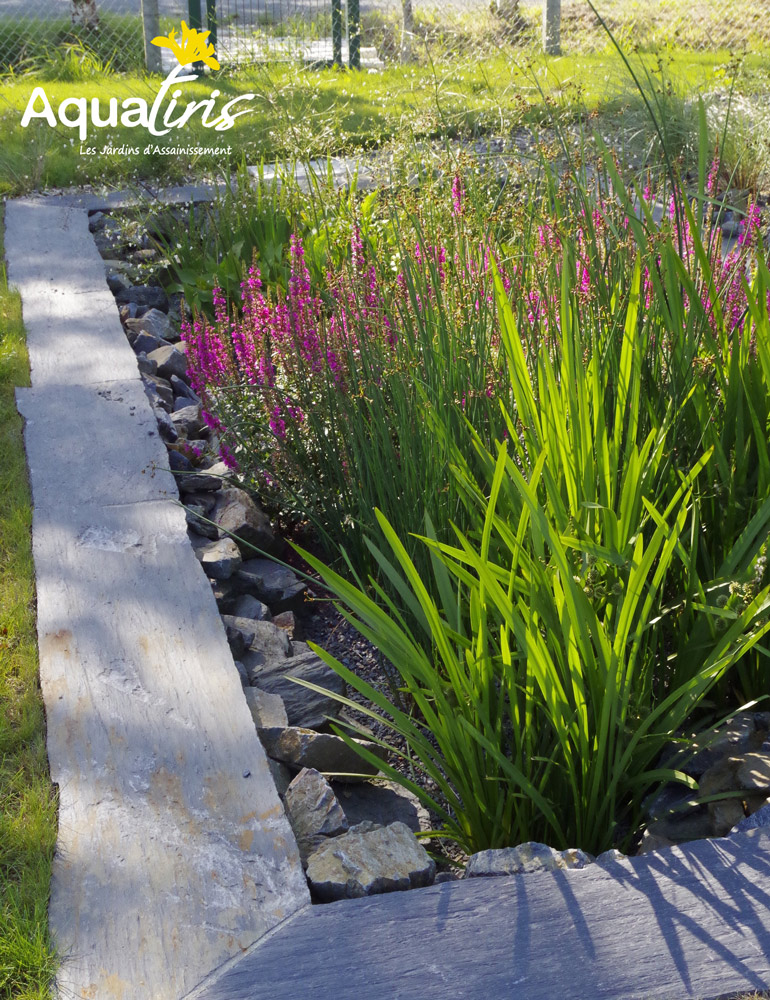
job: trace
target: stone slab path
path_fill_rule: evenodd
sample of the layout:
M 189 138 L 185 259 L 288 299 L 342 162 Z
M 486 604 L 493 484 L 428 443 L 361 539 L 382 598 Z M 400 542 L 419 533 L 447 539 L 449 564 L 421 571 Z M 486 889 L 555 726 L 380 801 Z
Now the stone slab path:
M 745 989 L 770 987 L 770 832 L 762 830 L 573 871 L 467 881 L 312 908 L 293 839 L 255 733 L 209 586 L 188 542 L 175 486 L 87 224 L 86 209 L 131 204 L 131 195 L 119 192 L 105 204 L 92 195 L 12 201 L 5 212 L 9 281 L 21 291 L 32 369 L 32 389 L 19 391 L 34 503 L 33 541 L 38 593 L 38 635 L 52 777 L 60 789 L 60 823 L 50 911 L 51 927 L 63 961 L 58 977 L 59 996 L 98 1000 L 296 1000 L 308 994 L 340 1000 L 497 1000 L 508 998 L 711 1000 Z
M 52 780 L 60 787 L 59 835 L 53 875 L 50 923 L 63 963 L 57 982 L 61 996 L 147 1000 L 177 1000 L 211 972 L 308 902 L 308 892 L 293 837 L 270 776 L 208 582 L 192 550 L 167 459 L 83 211 L 31 200 L 9 204 L 6 216 L 9 281 L 21 291 L 32 371 L 32 389 L 18 391 L 34 501 L 33 548 L 36 570 L 41 684 L 46 706 Z

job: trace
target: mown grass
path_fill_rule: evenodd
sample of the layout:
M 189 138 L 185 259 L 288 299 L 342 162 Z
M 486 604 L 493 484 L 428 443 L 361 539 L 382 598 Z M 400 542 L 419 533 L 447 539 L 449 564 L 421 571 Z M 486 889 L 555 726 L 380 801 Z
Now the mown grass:
M 15 409 L 14 387 L 28 384 L 28 369 L 19 295 L 7 288 L 4 266 L 0 278 L 0 999 L 7 1000 L 41 1000 L 50 996 L 49 987 L 54 967 L 53 952 L 48 938 L 47 919 L 51 862 L 56 836 L 56 803 L 49 777 L 45 746 L 45 718 L 39 686 L 35 626 L 35 594 L 30 538 L 31 508 L 21 431 L 21 421 Z M 0 260 L 4 252 L 0 226 Z
M 232 146 L 232 154 L 170 155 L 144 152 L 150 138 L 142 128 L 90 128 L 87 142 L 82 144 L 76 130 L 34 119 L 23 129 L 20 121 L 35 86 L 43 86 L 54 110 L 67 97 L 101 98 L 105 115 L 107 98 L 141 97 L 152 103 L 159 80 L 140 75 L 84 74 L 80 81 L 49 81 L 34 76 L 6 79 L 0 101 L 0 194 L 16 194 L 35 189 L 93 183 L 117 186 L 163 178 L 164 184 L 221 172 L 244 157 L 250 162 L 297 156 L 320 156 L 383 146 L 391 142 L 510 133 L 516 126 L 537 123 L 557 110 L 567 118 L 606 107 L 614 115 L 621 97 L 617 58 L 609 52 L 546 59 L 513 52 L 485 59 L 440 66 L 393 66 L 378 74 L 307 70 L 290 64 L 223 70 L 196 83 L 185 84 L 185 99 L 205 99 L 214 87 L 221 91 L 221 103 L 238 94 L 255 93 L 251 112 L 239 118 L 232 129 L 219 133 L 201 126 L 198 114 L 185 127 L 151 143 L 170 146 Z M 695 94 L 724 79 L 730 64 L 729 53 L 674 52 L 668 55 L 667 78 L 680 90 Z M 763 72 L 761 57 L 748 55 L 742 69 L 745 84 Z M 102 152 L 106 145 L 135 147 L 137 152 Z M 639 57 L 653 72 L 659 59 L 654 54 Z M 81 146 L 97 149 L 93 155 L 81 152 Z

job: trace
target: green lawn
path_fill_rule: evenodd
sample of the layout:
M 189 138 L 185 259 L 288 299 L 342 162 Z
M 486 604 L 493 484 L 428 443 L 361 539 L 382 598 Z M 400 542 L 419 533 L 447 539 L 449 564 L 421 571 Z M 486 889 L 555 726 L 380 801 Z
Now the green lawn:
M 35 625 L 35 592 L 30 540 L 31 507 L 19 417 L 14 404 L 14 387 L 28 384 L 28 369 L 19 295 L 7 289 L 4 266 L 0 278 L 0 999 L 27 1000 L 47 997 L 54 962 L 46 928 L 51 863 L 56 835 L 56 800 L 49 778 L 45 747 L 45 719 L 39 686 Z
M 243 93 L 254 93 L 253 111 L 239 118 L 232 129 L 219 133 L 201 126 L 198 115 L 188 125 L 155 142 L 176 145 L 233 145 L 232 161 L 246 157 L 249 162 L 307 155 L 316 156 L 379 146 L 393 140 L 406 143 L 425 138 L 509 133 L 514 126 L 542 119 L 556 108 L 568 117 L 599 108 L 614 113 L 630 88 L 616 56 L 609 52 L 546 59 L 511 50 L 511 54 L 438 66 L 395 66 L 377 74 L 308 70 L 288 65 L 222 71 L 194 84 L 185 84 L 185 99 L 204 99 L 214 87 L 221 91 L 220 102 Z M 90 183 L 124 186 L 139 180 L 161 179 L 168 183 L 219 171 L 227 167 L 227 157 L 144 154 L 148 137 L 142 128 L 91 128 L 86 145 L 97 149 L 96 155 L 83 155 L 77 130 L 35 119 L 21 129 L 21 117 L 35 86 L 43 86 L 54 110 L 67 97 L 101 98 L 105 115 L 107 98 L 141 97 L 152 102 L 159 80 L 139 75 L 83 74 L 83 79 L 58 82 L 31 76 L 5 79 L 0 100 L 0 194 L 15 194 L 43 187 Z M 664 76 L 681 92 L 698 93 L 731 73 L 727 52 L 696 53 L 676 50 L 668 55 Z M 743 85 L 752 86 L 765 78 L 761 57 L 747 56 L 743 70 Z M 101 155 L 104 145 L 140 147 L 138 153 Z M 638 57 L 650 71 L 659 64 L 657 55 Z

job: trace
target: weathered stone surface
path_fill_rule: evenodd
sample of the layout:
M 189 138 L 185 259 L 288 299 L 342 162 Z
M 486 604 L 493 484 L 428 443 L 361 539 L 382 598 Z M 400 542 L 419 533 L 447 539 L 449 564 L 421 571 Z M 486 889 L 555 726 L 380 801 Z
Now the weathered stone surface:
M 178 339 L 168 315 L 164 312 L 155 308 L 151 308 L 140 317 L 127 320 L 125 324 L 126 331 L 131 343 L 133 335 L 137 335 L 141 333 L 146 333 L 153 337 L 166 341 Z
M 215 540 L 219 539 L 219 531 L 216 526 L 205 519 L 206 515 L 206 511 L 203 506 L 191 505 L 187 503 L 185 513 L 186 519 L 189 526 L 194 532 L 211 540 Z
M 741 765 L 737 771 L 738 787 L 745 790 L 770 792 L 770 753 L 755 752 L 746 754 Z
M 358 897 L 430 885 L 435 877 L 435 864 L 409 828 L 398 822 L 385 827 L 370 823 L 361 823 L 347 832 L 324 843 L 309 857 L 307 869 L 307 877 L 312 889 L 318 898 L 324 901 Z
M 150 404 L 157 423 L 159 433 L 165 442 L 172 444 L 178 440 L 178 432 L 166 409 L 159 404 L 157 400 L 150 399 Z
M 216 492 L 221 489 L 221 480 L 200 471 L 195 473 L 177 477 L 177 481 L 180 492 L 184 492 L 185 494 L 194 493 Z
M 286 765 L 268 758 L 268 764 L 278 795 L 283 798 L 296 773 Z
M 277 542 L 268 518 L 245 491 L 234 487 L 222 488 L 217 498 L 217 502 L 212 517 L 219 527 L 236 538 L 241 545 L 243 554 L 247 558 L 253 555 L 253 549 L 248 546 L 253 545 L 265 551 L 271 551 L 276 548 Z
M 289 669 L 288 660 L 290 653 L 290 644 L 287 634 L 269 621 L 260 622 L 252 619 L 248 627 L 253 631 L 253 636 L 248 653 L 244 657 L 244 663 L 253 679 L 253 683 L 259 685 L 261 672 L 269 663 L 287 664 L 285 669 Z
M 259 621 L 269 621 L 271 618 L 269 607 L 251 595 L 245 594 L 239 596 L 235 602 L 233 613 L 234 615 Z
M 641 856 L 646 854 L 658 852 L 674 846 L 674 842 L 663 836 L 652 833 L 648 828 L 643 833 L 640 845 L 637 851 L 637 855 Z
M 168 341 L 144 332 L 135 335 L 131 342 L 131 346 L 137 354 L 143 353 L 147 356 L 154 351 L 164 346 L 170 346 Z M 140 320 L 130 320 L 127 322 L 137 322 Z
M 319 733 L 311 729 L 290 726 L 285 728 L 260 729 L 259 734 L 268 755 L 297 769 L 310 768 L 329 774 L 339 775 L 338 780 L 344 781 L 357 780 L 347 775 L 376 775 L 379 769 L 362 758 L 340 738 L 331 734 Z M 361 740 L 355 742 L 376 754 L 381 754 L 381 749 L 375 744 Z
M 291 570 L 268 559 L 248 559 L 243 563 L 238 575 L 238 579 L 244 587 L 266 603 L 274 614 L 287 610 L 297 610 L 303 603 L 306 586 Z
M 242 634 L 239 630 L 225 624 L 225 629 L 227 641 L 234 659 L 240 663 L 240 658 L 247 648 Z
M 168 381 L 157 375 L 146 375 L 141 378 L 145 388 L 146 393 L 151 402 L 155 398 L 159 399 L 165 407 L 169 410 L 173 404 L 173 392 Z
M 158 366 L 158 372 L 160 376 L 167 379 L 175 375 L 183 381 L 187 379 L 187 362 L 185 356 L 175 346 L 169 345 L 158 348 L 147 355 L 149 359 L 156 362 Z
M 553 848 L 537 842 L 527 842 L 512 848 L 482 851 L 470 856 L 465 871 L 465 878 L 497 876 L 505 876 L 543 871 L 553 871 L 577 868 L 583 868 L 594 861 L 593 857 L 578 849 L 573 848 L 560 852 Z
M 149 360 L 146 354 L 142 352 L 139 352 L 136 357 L 137 366 L 140 374 L 151 375 L 156 375 L 157 371 L 157 363 Z
M 194 550 L 207 575 L 217 580 L 228 580 L 237 569 L 241 562 L 241 556 L 238 548 L 231 539 L 225 538 L 213 541 L 201 536 L 190 535 Z
M 711 817 L 707 807 L 696 803 L 697 792 L 680 785 L 673 784 L 663 788 L 648 804 L 646 811 L 651 820 L 648 828 L 651 835 L 664 838 L 671 842 L 683 842 L 712 835 Z
M 279 695 L 265 691 L 257 687 L 249 686 L 244 689 L 246 697 L 255 725 L 259 729 L 283 728 L 288 726 L 288 719 L 284 703 Z
M 656 855 L 591 866 L 579 872 L 541 872 L 508 880 L 468 879 L 408 892 L 314 907 L 296 918 L 231 967 L 195 1000 L 293 1000 L 304 995 L 310 981 L 315 995 L 342 1000 L 393 1000 L 393 984 L 398 984 L 398 1000 L 616 1000 L 726 997 L 766 988 L 770 976 L 769 831 L 758 830 L 723 841 L 700 841 Z
M 184 397 L 188 399 L 193 403 L 201 403 L 200 398 L 188 384 L 173 374 L 169 380 L 174 393 L 175 397 Z
M 431 829 L 431 819 L 427 810 L 413 793 L 392 781 L 378 779 L 344 783 L 332 780 L 331 786 L 340 803 L 351 827 L 367 820 L 385 826 L 395 822 L 402 822 L 415 833 Z
M 662 765 L 682 770 L 693 777 L 699 778 L 710 768 L 717 764 L 726 756 L 737 756 L 747 751 L 759 749 L 770 731 L 770 713 L 764 712 L 740 713 L 722 727 L 694 736 L 691 747 L 670 747 L 662 756 Z
M 148 309 L 157 309 L 167 313 L 169 306 L 168 300 L 162 289 L 150 286 L 136 285 L 116 292 L 115 299 L 118 304 L 133 302 Z
M 730 832 L 731 836 L 735 834 L 755 829 L 760 829 L 770 827 L 770 798 L 759 809 L 749 816 L 744 816 L 733 828 Z
M 156 423 L 135 372 L 134 379 L 126 383 L 110 382 L 88 386 L 51 386 L 43 392 L 36 389 L 17 389 L 17 404 L 29 430 L 26 446 L 35 506 L 59 502 L 64 495 L 73 509 L 112 502 L 119 496 L 125 503 L 147 499 L 160 499 L 175 495 L 174 477 L 166 470 L 166 451 L 160 440 Z M 46 467 L 59 467 L 58 458 L 66 453 L 67 459 L 57 484 L 43 474 Z M 98 484 L 90 481 L 86 472 L 94 466 L 101 470 Z
M 309 856 L 328 839 L 339 835 L 348 830 L 349 825 L 346 817 L 329 783 L 319 771 L 304 767 L 292 781 L 284 794 L 284 803 L 289 821 L 296 837 L 303 865 L 307 863 Z
M 48 199 L 30 198 L 7 202 L 5 215 L 6 245 L 14 248 L 8 255 L 8 283 L 20 291 L 34 389 L 57 385 L 79 385 L 136 379 L 136 361 L 121 327 L 113 296 L 106 285 L 104 267 L 88 228 L 85 213 L 71 211 L 65 232 L 61 227 L 62 208 Z
M 286 706 L 290 725 L 311 728 L 319 728 L 325 724 L 328 717 L 334 717 L 338 714 L 340 706 L 332 694 L 345 694 L 345 682 L 314 653 L 294 655 L 288 659 L 272 660 L 248 673 L 253 683 L 264 689 L 280 694 Z M 298 678 L 316 684 L 332 693 L 324 694 L 313 691 L 295 683 L 291 678 Z
M 257 624 L 256 620 L 241 616 L 222 614 L 222 620 L 226 627 L 231 627 L 238 631 L 242 638 L 244 646 L 244 651 L 249 648 L 254 641 L 257 633 Z
M 191 404 L 178 409 L 172 410 L 171 418 L 178 432 L 187 439 L 194 439 L 201 431 L 204 426 L 201 417 L 201 407 L 197 404 Z
M 699 796 L 704 797 L 725 793 L 727 797 L 706 803 L 711 819 L 712 835 L 718 837 L 726 836 L 729 832 L 745 815 L 752 813 L 763 805 L 767 794 L 767 790 L 745 790 L 742 786 L 741 772 L 744 764 L 743 757 L 725 757 L 703 774 L 699 783 Z
M 285 631 L 291 640 L 298 638 L 298 625 L 293 611 L 283 611 L 273 617 L 272 620 L 275 625 Z

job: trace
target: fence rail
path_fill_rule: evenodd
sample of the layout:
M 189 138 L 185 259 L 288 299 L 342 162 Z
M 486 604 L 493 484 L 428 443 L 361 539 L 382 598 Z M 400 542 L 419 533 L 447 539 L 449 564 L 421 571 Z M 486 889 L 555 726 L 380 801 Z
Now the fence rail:
M 607 47 L 607 34 L 586 0 L 0 0 L 0 72 L 20 72 L 45 62 L 90 59 L 117 70 L 161 69 L 158 49 L 146 43 L 156 32 L 166 33 L 184 19 L 193 26 L 209 28 L 221 61 L 297 59 L 319 64 L 333 62 L 367 66 L 426 57 L 450 59 L 473 58 L 504 49 L 543 47 L 547 53 L 590 51 Z M 770 48 L 770 19 L 766 0 L 595 0 L 602 19 L 624 46 L 654 49 L 672 44 L 694 49 L 739 51 Z

